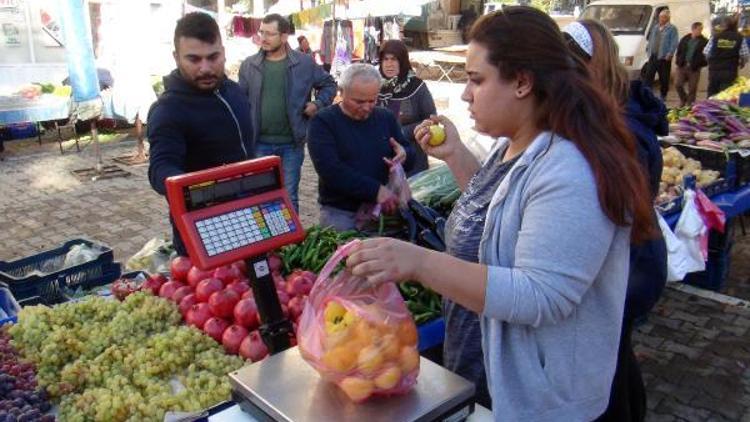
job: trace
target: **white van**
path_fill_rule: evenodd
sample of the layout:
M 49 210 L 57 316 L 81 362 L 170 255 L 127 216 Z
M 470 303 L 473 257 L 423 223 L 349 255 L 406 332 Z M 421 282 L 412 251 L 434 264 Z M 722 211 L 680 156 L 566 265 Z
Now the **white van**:
M 702 22 L 704 27 L 704 35 L 708 38 L 710 31 L 710 8 L 708 0 L 601 0 L 590 3 L 582 12 L 581 19 L 594 19 L 599 21 L 609 28 L 617 42 L 621 61 L 628 70 L 631 78 L 637 78 L 640 74 L 641 70 L 648 60 L 646 53 L 647 36 L 652 26 L 658 24 L 658 14 L 665 8 L 670 9 L 671 23 L 675 25 L 678 31 L 678 39 L 689 33 L 693 22 Z

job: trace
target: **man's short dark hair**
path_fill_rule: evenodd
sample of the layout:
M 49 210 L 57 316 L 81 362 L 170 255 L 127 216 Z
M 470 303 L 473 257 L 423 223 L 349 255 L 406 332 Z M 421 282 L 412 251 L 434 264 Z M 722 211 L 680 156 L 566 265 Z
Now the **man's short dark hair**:
M 301 44 L 303 40 L 307 40 L 307 38 L 303 35 L 301 35 L 297 37 L 297 42 Z
M 691 29 L 695 29 L 699 27 L 701 27 L 704 25 L 700 22 L 695 22 L 691 24 Z
M 177 50 L 180 37 L 194 38 L 209 44 L 214 44 L 221 36 L 217 22 L 210 15 L 200 12 L 192 12 L 183 16 L 177 23 L 174 34 L 174 42 L 175 50 Z
M 267 15 L 263 18 L 262 23 L 270 24 L 271 23 L 276 22 L 278 31 L 282 34 L 289 34 L 291 30 L 290 24 L 287 19 L 280 15 L 276 13 Z

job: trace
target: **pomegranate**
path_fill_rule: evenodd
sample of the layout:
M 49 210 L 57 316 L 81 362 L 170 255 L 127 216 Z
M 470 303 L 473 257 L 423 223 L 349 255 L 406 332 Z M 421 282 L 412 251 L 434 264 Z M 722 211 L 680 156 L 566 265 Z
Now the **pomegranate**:
M 176 290 L 186 285 L 178 281 L 172 281 L 166 282 L 162 285 L 159 291 L 159 296 L 167 299 L 171 299 Z
M 286 291 L 286 282 L 283 277 L 280 273 L 273 273 L 272 276 L 273 279 L 277 290 L 282 290 Z
M 224 289 L 214 293 L 209 297 L 208 304 L 213 315 L 224 318 L 231 317 L 235 306 L 240 299 L 240 295 L 233 290 L 229 289 Z
M 279 298 L 280 303 L 283 305 L 288 305 L 288 304 L 290 300 L 290 296 L 283 290 L 277 290 L 277 294 Z
M 231 354 L 237 354 L 239 350 L 241 344 L 244 338 L 248 336 L 248 330 L 243 327 L 239 325 L 230 325 L 224 332 L 222 336 L 222 344 L 227 352 Z
M 185 317 L 190 308 L 194 305 L 199 303 L 195 294 L 191 293 L 184 297 L 179 303 L 178 307 L 181 314 Z
M 305 295 L 309 294 L 312 288 L 315 279 L 311 279 L 305 276 L 303 272 L 294 272 L 287 280 L 286 291 L 290 296 Z
M 252 362 L 256 362 L 268 356 L 269 352 L 258 331 L 254 330 L 249 333 L 244 339 L 240 345 L 239 349 L 239 353 L 243 358 L 251 360 Z
M 227 321 L 221 318 L 215 317 L 210 317 L 205 323 L 203 327 L 204 332 L 215 340 L 220 343 L 222 342 L 222 336 L 224 332 L 230 325 Z
M 296 321 L 302 313 L 302 312 L 307 301 L 307 296 L 296 296 L 290 300 L 288 304 L 289 310 L 289 314 L 292 319 Z
M 188 311 L 185 318 L 187 323 L 199 329 L 202 329 L 208 319 L 212 317 L 208 304 L 204 303 L 199 303 L 192 306 Z
M 214 269 L 213 277 L 220 280 L 224 285 L 227 285 L 234 281 L 240 277 L 235 277 L 235 273 L 232 273 L 229 266 L 222 266 Z
M 188 273 L 192 266 L 191 260 L 187 257 L 180 256 L 174 259 L 173 259 L 170 265 L 170 272 L 172 277 L 177 280 L 183 282 L 185 281 Z
M 233 313 L 235 324 L 237 324 L 250 329 L 256 329 L 259 325 L 259 321 L 257 313 L 257 306 L 254 299 L 251 297 L 240 300 L 234 307 Z
M 237 268 L 237 269 L 244 277 L 247 273 L 247 268 L 246 264 L 244 260 L 240 260 L 232 263 L 231 266 Z
M 195 266 L 193 266 L 190 270 L 187 275 L 187 282 L 191 287 L 196 288 L 200 281 L 212 277 L 212 271 L 204 271 Z
M 249 284 L 245 282 L 240 281 L 236 281 L 231 283 L 227 286 L 227 288 L 232 290 L 239 294 L 240 296 L 244 295 L 244 293 L 251 290 L 251 288 Z
M 281 271 L 282 267 L 282 261 L 280 257 L 278 255 L 274 254 L 270 254 L 268 257 L 268 262 L 269 268 L 272 273 L 278 273 Z
M 241 298 L 244 299 L 250 298 L 254 298 L 254 294 L 252 289 L 249 290 L 243 293 Z
M 176 303 L 179 304 L 181 303 L 182 299 L 188 295 L 193 293 L 193 289 L 189 286 L 185 285 L 183 285 L 176 290 L 171 297 L 171 300 Z
M 162 285 L 168 281 L 164 275 L 160 274 L 156 274 L 151 276 L 145 280 L 141 287 L 143 291 L 151 292 L 153 295 L 157 296 L 159 295 L 159 291 Z
M 223 285 L 221 281 L 215 278 L 208 278 L 199 282 L 195 292 L 197 298 L 199 302 L 206 302 L 212 294 L 223 289 Z

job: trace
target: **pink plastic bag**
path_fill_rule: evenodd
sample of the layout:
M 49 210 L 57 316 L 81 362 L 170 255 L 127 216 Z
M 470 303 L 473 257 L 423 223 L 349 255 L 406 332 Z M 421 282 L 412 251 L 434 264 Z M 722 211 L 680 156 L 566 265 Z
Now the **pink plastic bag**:
M 723 234 L 726 220 L 724 212 L 704 194 L 702 190 L 698 189 L 696 193 L 696 203 L 698 207 L 698 210 L 704 222 L 709 229 L 715 230 Z
M 360 278 L 352 275 L 346 268 L 331 278 L 331 274 L 358 241 L 354 240 L 339 248 L 323 268 L 309 296 L 298 324 L 297 339 L 302 357 L 316 369 L 324 379 L 337 384 L 352 401 L 360 402 L 375 395 L 389 395 L 406 393 L 415 385 L 419 369 L 419 354 L 417 348 L 417 331 L 414 321 L 394 283 L 386 283 L 375 286 Z
M 411 198 L 411 193 L 407 178 L 403 166 L 399 163 L 393 163 L 389 161 L 389 180 L 386 186 L 390 191 L 394 193 L 397 199 L 397 205 L 401 208 L 408 208 L 408 202 Z M 358 230 L 364 230 L 370 224 L 378 220 L 383 210 L 381 204 L 364 203 L 360 207 L 355 215 L 356 226 Z

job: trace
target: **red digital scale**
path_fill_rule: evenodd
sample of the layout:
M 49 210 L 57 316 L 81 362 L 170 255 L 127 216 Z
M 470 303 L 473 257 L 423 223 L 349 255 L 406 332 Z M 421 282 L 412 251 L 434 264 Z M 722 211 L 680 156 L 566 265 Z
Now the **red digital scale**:
M 282 246 L 303 240 L 305 236 L 304 230 L 284 188 L 280 157 L 271 156 L 231 164 L 167 178 L 166 183 L 167 196 L 171 214 L 192 261 L 199 268 L 207 270 L 241 260 L 247 261 L 248 273 L 261 320 L 260 333 L 272 354 L 289 347 L 289 335 L 292 331 L 292 324 L 284 317 L 269 269 L 266 254 Z
M 283 186 L 280 157 L 271 156 L 236 163 L 168 178 L 166 182 L 167 196 L 173 220 L 185 244 L 193 263 L 201 269 L 206 270 L 272 251 L 284 245 L 301 241 L 305 235 L 298 217 Z

